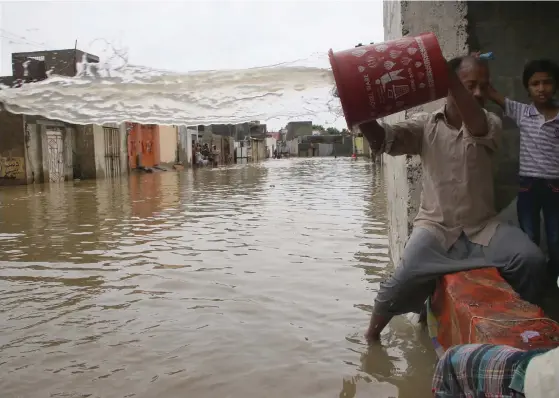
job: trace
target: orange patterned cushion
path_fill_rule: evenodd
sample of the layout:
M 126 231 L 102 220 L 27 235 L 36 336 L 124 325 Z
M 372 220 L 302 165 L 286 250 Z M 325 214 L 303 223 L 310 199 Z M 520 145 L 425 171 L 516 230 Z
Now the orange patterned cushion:
M 521 299 L 503 279 L 495 267 L 446 275 L 439 284 L 431 303 L 431 309 L 437 320 L 437 340 L 445 350 L 454 345 L 472 343 L 504 344 L 522 349 L 559 346 L 559 325 L 551 320 L 547 319 L 540 308 Z

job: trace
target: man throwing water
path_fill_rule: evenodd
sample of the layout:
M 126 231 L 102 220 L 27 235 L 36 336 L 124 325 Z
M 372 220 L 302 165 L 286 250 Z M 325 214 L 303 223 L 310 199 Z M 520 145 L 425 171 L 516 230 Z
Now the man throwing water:
M 420 313 L 425 301 L 434 290 L 437 279 L 446 274 L 484 267 L 497 267 L 505 280 L 527 301 L 538 305 L 545 275 L 546 259 L 541 251 L 519 228 L 497 221 L 494 203 L 494 189 L 492 169 L 492 158 L 497 148 L 502 129 L 501 119 L 483 109 L 489 83 L 489 70 L 485 62 L 475 57 L 467 56 L 449 60 L 449 92 L 444 106 L 437 111 L 391 125 L 379 125 L 376 121 L 363 124 L 359 128 L 369 142 L 372 150 L 393 156 L 404 155 L 420 155 L 422 163 L 423 182 L 420 208 L 400 263 L 391 277 L 381 285 L 375 303 L 366 337 L 369 342 L 379 341 L 381 332 L 393 316 L 411 312 Z

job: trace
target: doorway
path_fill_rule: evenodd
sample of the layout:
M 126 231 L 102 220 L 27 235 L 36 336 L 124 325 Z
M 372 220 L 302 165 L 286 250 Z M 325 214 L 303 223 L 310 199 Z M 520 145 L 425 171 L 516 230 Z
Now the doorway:
M 50 128 L 46 132 L 47 140 L 48 168 L 49 182 L 62 182 L 65 180 L 64 169 L 64 157 L 62 131 Z

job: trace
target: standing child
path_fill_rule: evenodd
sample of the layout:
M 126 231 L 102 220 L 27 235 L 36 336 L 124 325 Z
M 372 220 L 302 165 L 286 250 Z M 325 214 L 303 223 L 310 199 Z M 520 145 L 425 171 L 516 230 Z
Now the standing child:
M 556 93 L 559 80 L 559 66 L 548 59 L 532 60 L 525 66 L 522 77 L 522 82 L 528 93 L 532 103 L 528 104 L 517 102 L 503 96 L 491 87 L 488 94 L 491 99 L 503 108 L 505 115 L 514 120 L 520 129 L 520 166 L 519 173 L 520 187 L 518 198 L 517 209 L 520 227 L 537 245 L 540 241 L 540 214 L 542 210 L 549 252 L 549 274 L 554 282 L 559 274 L 559 105 L 553 98 Z

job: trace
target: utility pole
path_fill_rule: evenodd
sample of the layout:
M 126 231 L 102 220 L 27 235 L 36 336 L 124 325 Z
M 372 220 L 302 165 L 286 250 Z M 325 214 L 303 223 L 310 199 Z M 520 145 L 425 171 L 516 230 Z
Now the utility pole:
M 74 67 L 74 76 L 78 75 L 77 74 L 77 39 L 75 40 L 74 55 L 74 63 L 73 61 Z

